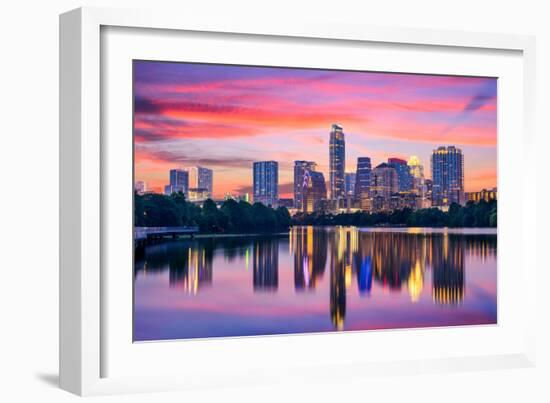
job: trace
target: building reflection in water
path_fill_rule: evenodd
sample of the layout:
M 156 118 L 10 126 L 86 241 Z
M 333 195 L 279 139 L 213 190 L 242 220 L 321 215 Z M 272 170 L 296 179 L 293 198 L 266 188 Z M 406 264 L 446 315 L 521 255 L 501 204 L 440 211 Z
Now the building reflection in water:
M 200 288 L 211 285 L 213 280 L 213 242 L 205 242 L 191 241 L 184 244 L 180 244 L 173 242 L 167 242 L 156 244 L 146 246 L 140 255 L 136 254 L 136 274 L 140 272 L 147 273 L 154 273 L 168 269 L 169 287 L 181 289 L 185 292 L 191 294 L 197 294 Z
M 396 293 L 406 293 L 412 303 L 432 300 L 434 304 L 452 306 L 461 304 L 466 297 L 465 282 L 466 255 L 481 261 L 496 258 L 497 240 L 495 235 L 464 235 L 434 232 L 425 232 L 412 229 L 400 232 L 380 231 L 361 231 L 353 227 L 294 227 L 289 231 L 288 245 L 293 265 L 294 289 L 298 294 L 308 290 L 313 291 L 322 285 L 329 287 L 329 312 L 331 322 L 335 329 L 344 329 L 347 307 L 346 300 L 348 294 L 356 292 L 361 296 L 372 296 L 374 289 Z M 271 292 L 275 295 L 279 287 L 279 255 L 285 256 L 286 239 L 275 236 L 254 237 L 237 237 L 168 241 L 148 245 L 135 253 L 135 275 L 147 275 L 168 270 L 169 286 L 192 295 L 213 284 L 213 263 L 216 252 L 227 261 L 242 262 L 242 269 L 250 272 L 254 292 Z M 425 289 L 430 286 L 430 277 L 426 278 L 426 271 L 431 271 L 431 290 Z M 323 281 L 327 269 L 329 278 Z
M 438 237 L 433 240 L 433 248 L 432 293 L 433 299 L 436 303 L 454 305 L 461 303 L 464 297 L 464 245 L 463 238 L 452 235 L 445 234 L 442 236 Z
M 278 238 L 268 239 L 261 238 L 254 241 L 253 248 L 254 252 L 253 259 L 253 287 L 254 291 L 265 291 L 276 292 L 278 287 L 278 266 L 279 244 Z
M 315 289 L 319 281 L 322 279 L 325 269 L 327 257 L 327 232 L 311 227 L 296 227 L 291 230 L 289 236 L 289 244 L 292 255 L 293 253 L 294 267 L 294 283 L 296 291 L 302 291 L 305 289 Z
M 411 229 L 403 232 L 377 231 L 361 231 L 353 227 L 336 227 L 331 229 L 307 227 L 295 227 L 290 230 L 290 248 L 293 255 L 295 287 L 296 291 L 316 287 L 324 272 L 329 250 L 330 288 L 330 317 L 335 329 L 343 329 L 346 315 L 346 291 L 353 283 L 352 278 L 355 276 L 358 293 L 362 296 L 370 295 L 375 282 L 381 288 L 393 292 L 407 292 L 412 303 L 417 303 L 422 296 L 426 282 L 425 275 L 427 268 L 432 270 L 431 292 L 433 303 L 440 305 L 451 305 L 458 304 L 464 299 L 465 277 L 465 254 L 468 253 L 482 259 L 496 256 L 496 237 L 492 235 L 480 235 L 466 236 L 457 234 L 437 233 L 425 233 L 420 230 Z

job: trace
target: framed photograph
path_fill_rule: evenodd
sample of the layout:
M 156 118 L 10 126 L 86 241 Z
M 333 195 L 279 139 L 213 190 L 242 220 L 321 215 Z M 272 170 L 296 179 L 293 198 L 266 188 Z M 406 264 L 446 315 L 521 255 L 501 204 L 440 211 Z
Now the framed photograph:
M 281 26 L 274 22 L 241 20 L 220 21 L 159 12 L 86 8 L 64 13 L 60 19 L 60 184 L 60 381 L 62 388 L 84 395 L 283 382 L 293 382 L 296 376 L 318 379 L 374 374 L 530 366 L 534 364 L 534 286 L 534 213 L 526 207 L 536 179 L 517 167 L 528 160 L 533 150 L 534 39 L 526 36 L 368 27 L 313 21 Z

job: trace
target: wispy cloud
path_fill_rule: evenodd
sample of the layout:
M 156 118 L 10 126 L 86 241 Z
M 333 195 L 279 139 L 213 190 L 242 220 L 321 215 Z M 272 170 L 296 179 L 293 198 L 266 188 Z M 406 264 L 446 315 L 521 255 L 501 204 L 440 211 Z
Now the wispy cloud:
M 392 155 L 419 155 L 425 164 L 425 169 L 429 175 L 429 154 L 434 147 L 443 144 L 453 144 L 475 153 L 476 158 L 493 161 L 496 168 L 496 80 L 488 78 L 332 71 L 177 63 L 135 62 L 134 137 L 136 148 L 136 177 L 151 182 L 151 186 L 162 186 L 167 179 L 167 171 L 171 166 L 201 164 L 215 169 L 215 192 L 219 196 L 226 192 L 237 192 L 251 187 L 251 162 L 262 159 L 279 160 L 281 184 L 292 183 L 292 160 L 297 159 L 315 160 L 323 170 L 328 166 L 328 135 L 332 122 L 343 125 L 346 133 L 347 151 L 346 168 L 353 166 L 358 156 L 371 156 L 377 163 Z M 474 180 L 479 165 L 470 160 L 466 169 L 476 186 L 494 181 L 493 176 Z

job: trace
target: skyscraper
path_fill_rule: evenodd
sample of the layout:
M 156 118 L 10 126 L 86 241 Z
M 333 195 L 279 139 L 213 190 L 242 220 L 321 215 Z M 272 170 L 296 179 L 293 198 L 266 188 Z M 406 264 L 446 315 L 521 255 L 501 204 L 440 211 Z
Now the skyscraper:
M 345 189 L 344 177 L 345 165 L 345 138 L 343 128 L 337 124 L 333 124 L 330 134 L 329 150 L 330 190 L 330 196 L 332 200 L 344 199 Z
M 409 167 L 412 176 L 413 182 L 412 190 L 420 196 L 424 197 L 426 192 L 425 185 L 425 181 L 423 167 L 421 164 L 420 160 L 416 155 L 411 155 L 407 164 Z
M 396 171 L 398 179 L 398 192 L 407 192 L 412 190 L 413 186 L 413 178 L 410 172 L 410 168 L 405 160 L 398 158 L 388 158 L 388 165 L 394 168 Z
M 398 176 L 396 171 L 393 167 L 386 163 L 382 163 L 377 166 L 372 172 L 372 178 L 370 192 L 372 197 L 381 197 L 388 200 L 390 196 L 398 191 Z
M 302 209 L 303 205 L 303 198 L 302 194 L 303 184 L 303 179 L 305 170 L 316 171 L 317 167 L 316 162 L 299 160 L 294 162 L 294 207 L 298 209 Z
M 208 193 L 208 197 L 212 197 L 213 191 L 213 170 L 199 166 L 190 168 L 190 174 L 189 187 L 192 188 L 206 189 Z
M 357 199 L 359 200 L 370 197 L 371 177 L 372 170 L 371 165 L 371 159 L 368 157 L 359 157 L 357 160 L 356 177 L 355 194 Z
M 310 213 L 321 210 L 323 206 L 323 202 L 326 200 L 327 194 L 326 184 L 323 173 L 309 170 L 305 170 L 303 178 L 302 191 L 303 200 L 302 211 L 306 213 Z
M 429 199 L 427 181 L 428 181 L 424 176 L 424 169 L 419 158 L 413 154 L 409 159 L 408 163 L 412 177 L 413 181 L 412 186 L 413 193 L 419 197 L 418 202 L 418 208 L 428 208 L 431 206 L 431 202 Z
M 278 197 L 278 163 L 275 161 L 262 161 L 253 163 L 253 182 L 254 202 L 260 202 L 267 206 L 277 207 Z
M 354 197 L 355 195 L 356 174 L 357 173 L 345 173 L 345 193 L 346 197 Z
M 453 146 L 445 147 L 441 146 L 432 152 L 431 161 L 431 166 L 433 186 L 432 191 L 432 202 L 434 206 L 446 206 L 455 203 L 462 204 L 464 200 L 464 158 L 461 150 Z
M 173 193 L 182 192 L 187 196 L 189 187 L 189 175 L 188 171 L 181 169 L 171 169 L 169 172 L 169 178 L 170 182 L 168 186 L 165 187 L 165 193 L 169 193 L 169 194 Z

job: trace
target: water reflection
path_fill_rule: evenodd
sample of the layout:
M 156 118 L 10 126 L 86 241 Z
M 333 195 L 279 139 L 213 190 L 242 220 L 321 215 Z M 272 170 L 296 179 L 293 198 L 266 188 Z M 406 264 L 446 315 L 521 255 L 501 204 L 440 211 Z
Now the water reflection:
M 265 314 L 276 315 L 286 327 L 285 317 L 304 317 L 304 323 L 279 331 L 285 333 L 299 332 L 307 323 L 308 308 L 314 313 L 324 302 L 331 329 L 366 328 L 370 325 L 365 320 L 374 316 L 381 324 L 377 327 L 427 326 L 442 323 L 454 324 L 452 319 L 456 312 L 456 323 L 479 323 L 494 320 L 482 316 L 483 312 L 493 312 L 496 321 L 496 234 L 459 234 L 442 231 L 382 231 L 362 230 L 352 227 L 321 228 L 295 227 L 287 235 L 271 236 L 212 238 L 167 241 L 136 250 L 135 267 L 136 284 L 135 295 L 137 302 L 146 293 L 143 281 L 153 275 L 168 272 L 168 288 L 180 291 L 210 306 L 217 303 L 215 310 L 229 316 L 237 314 L 250 320 L 241 334 L 254 334 L 279 333 L 274 330 L 263 330 L 261 309 L 249 316 L 245 314 L 262 294 L 270 297 Z M 468 258 L 476 267 L 471 280 L 476 287 L 495 289 L 488 302 L 472 295 L 469 309 L 461 312 L 458 307 L 468 301 L 466 274 Z M 183 312 L 198 313 L 202 306 L 186 309 L 184 304 Z M 435 311 L 428 305 L 448 307 L 448 311 Z M 217 336 L 216 323 L 210 323 L 211 336 Z M 214 289 L 216 293 L 200 297 L 206 289 Z M 162 292 L 156 289 L 151 291 L 153 301 Z M 319 318 L 318 332 L 326 328 Z M 391 312 L 389 319 L 381 317 L 382 312 Z M 218 285 L 215 278 L 218 272 L 223 276 Z M 427 317 L 416 324 L 416 315 Z M 230 311 L 229 304 L 236 304 L 235 312 Z M 485 266 L 490 267 L 485 275 L 481 270 Z M 278 309 L 275 313 L 266 311 L 274 307 Z M 354 311 L 354 319 L 347 318 Z M 169 338 L 185 337 L 177 334 Z
M 278 259 L 279 251 L 278 238 L 273 239 L 262 239 L 254 241 L 253 276 L 253 284 L 254 290 L 265 291 L 276 291 L 278 287 Z

